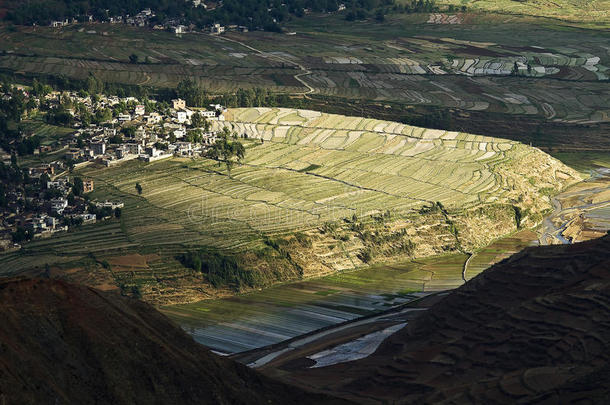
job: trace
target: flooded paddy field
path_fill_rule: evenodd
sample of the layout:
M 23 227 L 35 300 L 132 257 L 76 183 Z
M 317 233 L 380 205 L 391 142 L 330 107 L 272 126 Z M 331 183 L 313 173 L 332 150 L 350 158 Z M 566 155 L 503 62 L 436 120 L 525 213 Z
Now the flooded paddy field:
M 317 279 L 281 285 L 267 289 L 233 297 L 160 308 L 164 313 L 178 323 L 200 343 L 220 353 L 233 354 L 275 344 L 314 331 L 384 311 L 425 296 L 431 293 L 455 288 L 463 284 L 462 274 L 467 256 L 459 254 L 421 259 L 406 263 L 374 266 Z M 508 255 L 520 249 L 523 243 L 519 238 L 505 242 L 498 248 Z
M 525 229 L 496 241 L 471 255 L 456 254 L 418 259 L 405 263 L 381 265 L 336 274 L 322 278 L 286 284 L 228 298 L 202 301 L 190 304 L 170 306 L 161 308 L 164 313 L 178 323 L 200 343 L 220 353 L 235 354 L 275 344 L 322 329 L 330 331 L 337 325 L 370 315 L 378 314 L 435 292 L 455 289 L 492 265 L 529 246 L 561 242 L 556 238 L 561 235 L 568 243 L 594 237 L 610 229 L 610 211 L 608 171 L 600 170 L 588 180 L 572 187 L 554 198 L 555 210 L 537 231 Z M 382 322 L 379 327 L 389 326 Z
M 233 297 L 161 308 L 164 313 L 176 321 L 199 342 L 221 353 L 235 353 L 273 344 L 316 330 L 386 310 L 434 292 L 454 288 L 462 284 L 462 269 L 467 256 L 459 254 L 432 258 L 400 264 L 378 266 L 337 274 L 319 279 L 281 285 L 267 289 Z

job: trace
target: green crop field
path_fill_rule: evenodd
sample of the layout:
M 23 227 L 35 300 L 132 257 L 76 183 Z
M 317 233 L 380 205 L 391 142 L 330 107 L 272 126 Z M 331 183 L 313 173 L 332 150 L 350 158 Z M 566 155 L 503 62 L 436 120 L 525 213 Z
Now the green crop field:
M 20 251 L 0 256 L 0 267 L 16 272 L 53 263 L 61 269 L 84 268 L 102 258 L 114 258 L 137 253 L 147 258 L 143 265 L 120 265 L 113 270 L 99 269 L 98 280 L 123 284 L 165 285 L 186 275 L 176 256 L 183 252 L 204 247 L 239 255 L 250 268 L 260 272 L 266 282 L 325 274 L 366 264 L 361 255 L 362 250 L 391 246 L 407 239 L 415 243 L 413 255 L 426 256 L 459 250 L 450 229 L 457 226 L 461 235 L 457 245 L 477 247 L 515 229 L 511 204 L 520 204 L 531 222 L 550 206 L 550 201 L 540 190 L 550 187 L 557 190 L 579 178 L 577 173 L 537 149 L 513 141 L 458 132 L 425 129 L 393 122 L 291 109 L 251 108 L 228 110 L 227 121 L 214 121 L 216 128 L 227 126 L 240 136 L 246 147 L 246 158 L 228 173 L 225 166 L 204 158 L 177 158 L 151 163 L 133 161 L 112 167 L 90 166 L 78 170 L 75 174 L 95 180 L 95 189 L 90 198 L 124 201 L 125 206 L 121 220 L 110 220 L 51 238 L 30 242 Z M 437 214 L 420 215 L 421 210 L 439 203 L 453 218 L 452 223 Z M 380 258 L 404 257 L 397 250 L 380 251 Z M 310 242 L 302 246 L 294 241 L 295 232 L 302 232 Z M 486 221 L 500 222 L 482 233 L 479 228 L 488 226 Z M 136 182 L 143 188 L 140 196 L 135 189 Z M 271 246 L 279 252 L 270 255 L 267 249 Z
M 414 111 L 421 113 L 440 108 L 452 110 L 453 122 L 444 122 L 445 126 L 530 142 L 540 146 L 572 144 L 577 148 L 610 148 L 607 138 L 598 136 L 610 125 L 610 92 L 607 85 L 610 63 L 607 43 L 610 38 L 603 17 L 607 2 L 598 1 L 581 8 L 578 2 L 559 2 L 577 6 L 585 12 L 597 9 L 601 15 L 591 17 L 603 25 L 595 29 L 579 27 L 574 23 L 540 17 L 482 13 L 461 13 L 457 24 L 436 23 L 430 14 L 389 14 L 382 25 L 373 21 L 346 22 L 341 15 L 315 15 L 291 20 L 285 28 L 296 35 L 261 32 L 237 33 L 215 36 L 196 33 L 179 36 L 166 32 L 108 24 L 78 25 L 57 29 L 46 27 L 0 27 L 0 70 L 83 79 L 92 73 L 106 81 L 171 89 L 188 77 L 214 93 L 258 86 L 280 93 L 300 94 L 310 90 L 295 78 L 295 74 L 315 90 L 304 99 L 317 109 L 332 109 L 334 104 L 344 105 L 349 114 L 368 116 L 384 116 L 398 121 Z M 553 138 L 564 126 L 577 127 L 577 139 Z M 473 8 L 494 3 L 524 7 L 525 2 L 466 2 Z M 128 63 L 132 53 L 149 62 L 136 64 Z M 375 111 L 357 107 L 359 103 L 375 104 Z M 550 125 L 553 135 L 546 134 L 539 126 Z M 542 8 L 542 4 L 527 2 L 528 6 Z M 516 63 L 521 69 L 513 73 Z
M 485 12 L 494 12 L 507 13 L 519 15 L 528 15 L 550 17 L 577 23 L 608 24 L 610 21 L 610 1 L 606 0 L 527 0 L 523 1 L 505 0 L 441 0 L 436 3 L 442 5 L 467 6 L 468 10 L 473 10 Z

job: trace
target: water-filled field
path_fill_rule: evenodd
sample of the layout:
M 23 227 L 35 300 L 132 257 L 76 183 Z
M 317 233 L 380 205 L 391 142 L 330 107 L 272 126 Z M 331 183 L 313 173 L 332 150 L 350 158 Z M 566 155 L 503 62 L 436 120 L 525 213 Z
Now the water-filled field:
M 199 342 L 217 351 L 227 353 L 239 352 L 279 342 L 315 330 L 377 312 L 382 311 L 432 292 L 454 288 L 462 284 L 462 270 L 466 255 L 451 255 L 391 266 L 377 266 L 365 269 L 341 273 L 315 280 L 281 285 L 264 290 L 230 298 L 204 301 L 192 304 L 163 307 L 162 311 L 179 323 Z
M 382 265 L 338 274 L 314 280 L 282 285 L 265 290 L 225 299 L 201 301 L 197 303 L 164 307 L 161 311 L 177 322 L 199 342 L 217 351 L 225 353 L 236 353 L 276 343 L 322 328 L 388 309 L 433 292 L 453 289 L 463 284 L 463 270 L 467 255 L 456 254 L 429 258 L 396 265 Z M 466 278 L 470 279 L 490 265 L 526 247 L 536 244 L 536 235 L 530 231 L 524 231 L 512 236 L 498 240 L 471 260 Z

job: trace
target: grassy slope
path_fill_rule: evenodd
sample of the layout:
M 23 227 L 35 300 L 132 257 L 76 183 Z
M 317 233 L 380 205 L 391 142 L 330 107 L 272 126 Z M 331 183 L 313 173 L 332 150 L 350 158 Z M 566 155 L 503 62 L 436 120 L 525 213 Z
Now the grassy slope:
M 527 0 L 523 1 L 507 0 L 438 0 L 437 4 L 444 5 L 467 6 L 469 10 L 476 10 L 488 12 L 495 12 L 550 17 L 580 23 L 587 23 L 591 22 L 608 24 L 610 20 L 610 1 L 606 0 Z
M 401 260 L 410 257 L 405 247 L 409 240 L 416 242 L 415 256 L 426 256 L 480 247 L 516 228 L 512 204 L 522 206 L 526 225 L 540 219 L 541 211 L 549 207 L 543 188 L 557 189 L 577 178 L 577 174 L 541 152 L 515 142 L 467 134 L 425 130 L 396 123 L 284 109 L 236 109 L 227 113 L 237 131 L 248 134 L 246 161 L 232 170 L 230 178 L 223 166 L 206 159 L 174 159 L 148 164 L 134 161 L 110 168 L 92 166 L 79 171 L 79 175 L 96 180 L 93 198 L 125 201 L 122 220 L 112 220 L 53 238 L 28 243 L 21 252 L 0 256 L 1 267 L 17 271 L 56 262 L 54 273 L 105 287 L 139 285 L 150 301 L 165 302 L 167 296 L 174 302 L 185 302 L 215 294 L 201 274 L 186 273 L 175 258 L 176 254 L 205 245 L 233 253 L 248 268 L 255 271 L 261 284 L 323 274 L 364 265 L 360 253 L 370 251 L 372 261 Z M 99 266 L 105 258 L 112 264 L 116 257 L 136 252 L 146 256 L 142 263 L 113 264 L 109 270 Z M 449 218 L 437 210 L 420 216 L 418 210 L 439 200 L 449 211 Z M 143 185 L 143 195 L 136 194 L 135 183 Z M 295 238 L 294 232 L 303 232 L 305 237 Z M 451 231 L 457 229 L 458 239 Z

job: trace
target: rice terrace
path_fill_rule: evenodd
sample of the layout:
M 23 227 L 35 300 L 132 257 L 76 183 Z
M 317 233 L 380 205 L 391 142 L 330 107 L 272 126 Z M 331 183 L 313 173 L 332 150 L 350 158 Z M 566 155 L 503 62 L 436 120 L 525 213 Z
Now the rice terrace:
M 520 228 L 537 224 L 551 207 L 548 189 L 564 188 L 580 179 L 580 174 L 538 150 L 514 141 L 456 132 L 426 129 L 393 122 L 291 109 L 252 108 L 228 110 L 225 121 L 215 121 L 212 125 L 229 128 L 246 143 L 246 158 L 229 171 L 214 160 L 176 158 L 153 163 L 129 162 L 108 168 L 96 165 L 77 170 L 78 174 L 94 180 L 97 186 L 91 197 L 126 201 L 120 223 L 100 224 L 87 230 L 27 244 L 22 251 L 2 256 L 2 266 L 18 271 L 47 263 L 63 268 L 74 277 L 85 272 L 102 284 L 138 284 L 144 297 L 163 303 L 205 298 L 209 292 L 178 287 L 184 278 L 197 277 L 184 270 L 174 256 L 180 251 L 210 248 L 236 256 L 241 265 L 256 275 L 252 286 L 322 275 L 381 261 L 472 251 Z M 98 263 L 130 253 L 146 254 L 155 252 L 155 258 L 141 266 L 118 266 L 109 272 Z M 142 186 L 142 195 L 136 193 L 135 183 Z
M 610 383 L 610 0 L 5 0 L 0 2 L 0 393 L 0 404 L 245 404 L 528 403 L 608 403 Z

